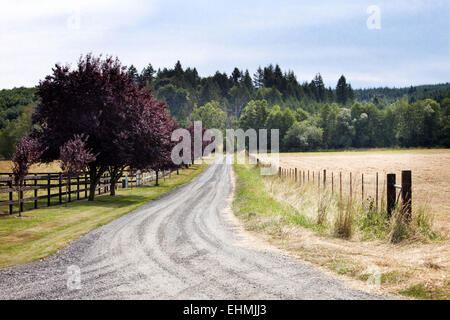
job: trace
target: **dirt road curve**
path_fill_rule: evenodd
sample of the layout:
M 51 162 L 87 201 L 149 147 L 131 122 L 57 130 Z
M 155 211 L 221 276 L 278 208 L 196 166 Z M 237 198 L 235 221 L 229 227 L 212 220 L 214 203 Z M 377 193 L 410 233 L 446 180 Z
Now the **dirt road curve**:
M 263 244 L 258 245 L 248 240 L 240 228 L 225 209 L 232 190 L 230 165 L 214 164 L 191 183 L 175 190 L 166 196 L 87 234 L 53 256 L 41 261 L 7 269 L 0 270 L 0 299 L 219 299 L 370 299 L 378 297 L 363 292 L 346 289 L 337 281 L 308 264 L 297 261 Z M 77 278 L 77 266 L 79 267 L 81 277 Z

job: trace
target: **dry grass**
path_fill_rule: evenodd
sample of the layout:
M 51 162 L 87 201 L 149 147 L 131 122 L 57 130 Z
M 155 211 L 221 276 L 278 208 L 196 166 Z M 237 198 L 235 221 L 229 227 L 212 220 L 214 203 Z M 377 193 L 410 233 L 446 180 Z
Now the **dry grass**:
M 382 293 L 399 294 L 419 298 L 450 299 L 450 248 L 448 240 L 438 236 L 433 227 L 433 218 L 426 209 L 414 209 L 412 222 L 406 226 L 402 220 L 396 219 L 397 212 L 390 221 L 384 216 L 383 211 L 375 211 L 373 201 L 360 202 L 350 201 L 345 196 L 341 202 L 338 196 L 332 194 L 328 191 L 317 192 L 317 185 L 307 184 L 302 186 L 290 179 L 266 178 L 261 177 L 258 170 L 248 166 L 235 166 L 237 177 L 236 199 L 234 205 L 236 215 L 242 219 L 246 228 L 281 248 L 285 249 L 304 260 L 309 261 L 343 276 L 355 287 Z M 373 287 L 368 281 L 378 274 L 381 283 L 379 287 Z
M 365 191 L 364 198 L 370 197 L 375 198 L 375 173 L 379 172 L 379 189 L 380 195 L 384 195 L 386 173 L 397 173 L 397 183 L 401 184 L 401 170 L 412 170 L 413 188 L 413 207 L 430 206 L 435 216 L 436 227 L 443 233 L 448 234 L 450 230 L 450 149 L 377 150 L 336 152 L 284 153 L 280 154 L 280 165 L 285 168 L 297 168 L 301 170 L 310 170 L 311 178 L 313 170 L 316 174 L 323 169 L 327 169 L 327 183 L 331 184 L 331 173 L 334 172 L 335 188 L 338 188 L 338 183 L 339 172 L 342 172 L 344 193 L 349 193 L 349 173 L 352 172 L 353 192 L 353 198 L 361 198 L 361 174 L 364 174 L 364 187 Z
M 60 172 L 61 170 L 60 165 L 58 161 L 54 161 L 54 162 L 47 164 L 36 164 L 31 167 L 29 171 L 31 173 L 39 172 L 40 173 Z M 13 165 L 12 161 L 6 160 L 0 160 L 0 173 L 11 173 L 12 171 Z

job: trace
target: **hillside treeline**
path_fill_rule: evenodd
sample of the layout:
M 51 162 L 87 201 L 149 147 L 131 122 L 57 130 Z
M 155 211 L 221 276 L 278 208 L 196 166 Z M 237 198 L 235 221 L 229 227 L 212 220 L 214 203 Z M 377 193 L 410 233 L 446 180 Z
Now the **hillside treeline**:
M 353 89 L 345 77 L 341 76 L 334 87 L 326 87 L 321 75 L 317 74 L 310 82 L 299 82 L 293 71 L 282 71 L 278 64 L 258 68 L 254 74 L 237 68 L 230 74 L 217 71 L 213 76 L 201 77 L 195 68 L 184 68 L 178 61 L 174 67 L 155 70 L 151 64 L 139 72 L 133 65 L 128 68 L 128 72 L 138 84 L 151 90 L 158 99 L 167 103 L 171 115 L 183 127 L 188 127 L 193 120 L 203 120 L 208 128 L 250 127 L 255 128 L 279 128 L 282 151 L 374 147 L 419 147 L 450 146 L 450 127 L 449 112 L 450 84 L 431 85 L 403 88 L 387 88 Z M 0 157 L 9 158 L 13 152 L 15 143 L 26 133 L 36 103 L 33 88 L 18 88 L 0 91 Z

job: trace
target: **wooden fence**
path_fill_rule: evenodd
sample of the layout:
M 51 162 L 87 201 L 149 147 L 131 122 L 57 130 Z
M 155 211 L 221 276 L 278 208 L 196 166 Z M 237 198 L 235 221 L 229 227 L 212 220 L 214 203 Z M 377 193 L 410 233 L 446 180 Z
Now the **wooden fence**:
M 18 213 L 28 209 L 35 209 L 43 206 L 47 206 L 80 200 L 88 198 L 90 184 L 89 173 L 68 179 L 63 173 L 30 173 L 25 177 L 23 187 L 19 190 L 14 184 L 14 176 L 10 173 L 0 173 L 0 207 L 5 206 L 9 207 L 8 214 Z M 129 188 L 145 185 L 155 180 L 156 176 L 155 171 L 143 172 L 134 172 L 126 171 L 116 184 L 116 189 Z M 99 195 L 104 194 L 109 192 L 111 187 L 111 178 L 106 172 L 101 178 L 99 183 L 96 187 L 96 192 Z M 162 179 L 171 174 L 171 171 L 162 171 L 159 175 Z M 14 210 L 16 206 L 18 210 Z
M 368 176 L 361 172 L 360 176 L 356 176 L 351 172 L 347 173 L 349 178 L 345 180 L 342 172 L 327 172 L 327 170 L 307 170 L 299 168 L 284 168 L 280 166 L 278 169 L 278 177 L 291 179 L 301 184 L 310 184 L 317 185 L 318 190 L 328 189 L 333 193 L 337 193 L 341 200 L 344 193 L 352 199 L 357 200 L 359 192 L 361 196 L 361 202 L 367 201 L 366 197 L 370 194 L 373 198 L 375 208 L 378 212 L 382 199 L 386 198 L 386 210 L 389 217 L 401 198 L 401 210 L 409 219 L 412 214 L 412 174 L 410 170 L 405 170 L 401 172 L 401 184 L 396 184 L 396 174 L 390 173 L 386 175 L 386 179 L 383 184 L 382 188 L 380 188 L 380 179 L 378 171 L 374 175 L 374 190 L 367 190 L 367 180 Z M 256 158 L 257 165 L 270 166 L 270 164 Z M 386 192 L 384 197 L 383 192 Z

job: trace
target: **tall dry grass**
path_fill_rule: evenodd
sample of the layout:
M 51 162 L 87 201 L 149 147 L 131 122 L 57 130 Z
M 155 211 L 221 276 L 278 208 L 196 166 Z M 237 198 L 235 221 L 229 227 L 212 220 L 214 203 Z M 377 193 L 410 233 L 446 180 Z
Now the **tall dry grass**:
M 273 176 L 263 178 L 267 190 L 271 196 L 278 201 L 287 203 L 294 209 L 290 215 L 297 216 L 302 216 L 313 223 L 323 232 L 335 237 L 346 239 L 354 238 L 361 240 L 382 239 L 394 243 L 399 243 L 405 241 L 427 241 L 436 239 L 440 237 L 439 233 L 433 228 L 433 215 L 429 206 L 422 206 L 415 208 L 411 220 L 406 220 L 397 206 L 389 219 L 387 214 L 384 195 L 385 185 L 381 189 L 380 196 L 381 200 L 378 209 L 372 196 L 365 199 L 356 196 L 356 189 L 352 190 L 352 194 L 340 195 L 329 188 L 318 187 L 317 183 L 306 183 L 302 184 L 290 178 Z M 288 221 L 304 221 L 304 219 L 291 219 Z

